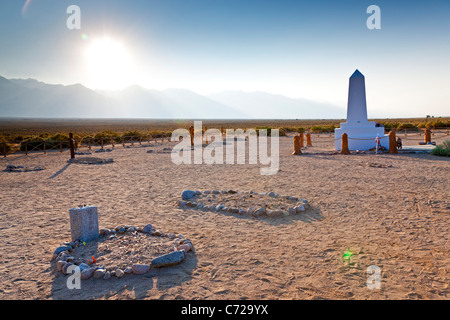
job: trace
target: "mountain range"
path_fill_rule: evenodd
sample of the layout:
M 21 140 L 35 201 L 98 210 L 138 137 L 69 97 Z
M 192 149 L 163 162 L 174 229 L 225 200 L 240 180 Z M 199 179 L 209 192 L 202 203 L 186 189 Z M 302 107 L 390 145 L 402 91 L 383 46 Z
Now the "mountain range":
M 79 84 L 69 85 L 49 84 L 33 79 L 7 79 L 0 76 L 0 117 L 77 118 L 165 118 L 194 119 L 326 119 L 345 118 L 345 110 L 333 104 L 304 99 L 294 99 L 285 96 L 261 92 L 224 91 L 219 93 L 207 95 L 201 95 L 186 89 L 170 89 L 160 90 L 148 89 L 135 85 L 131 86 L 119 91 L 96 91 Z

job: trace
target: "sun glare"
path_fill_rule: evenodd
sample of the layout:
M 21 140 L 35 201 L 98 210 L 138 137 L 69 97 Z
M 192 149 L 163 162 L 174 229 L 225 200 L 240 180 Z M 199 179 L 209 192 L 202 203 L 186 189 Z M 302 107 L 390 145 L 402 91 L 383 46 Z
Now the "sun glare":
M 89 76 L 89 81 L 96 89 L 111 90 L 121 89 L 126 86 L 132 84 L 132 60 L 128 51 L 122 43 L 108 38 L 100 38 L 92 41 L 86 51 L 87 69 Z

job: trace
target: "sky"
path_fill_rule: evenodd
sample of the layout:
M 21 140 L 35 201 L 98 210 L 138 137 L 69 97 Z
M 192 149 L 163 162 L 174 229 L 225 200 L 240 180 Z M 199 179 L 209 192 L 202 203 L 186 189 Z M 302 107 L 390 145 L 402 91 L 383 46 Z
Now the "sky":
M 143 1 L 95 0 L 0 0 L 0 75 L 7 78 L 33 78 L 48 83 L 72 84 L 80 83 L 91 89 L 108 90 L 119 90 L 131 85 L 139 85 L 147 89 L 184 88 L 204 95 L 227 90 L 257 91 L 327 102 L 346 108 L 348 93 L 348 79 L 357 68 L 365 75 L 368 112 L 370 117 L 399 117 L 450 116 L 450 0 L 415 1 L 411 0 L 341 0 L 294 1 L 280 0 L 147 0 Z M 372 15 L 365 12 L 370 5 L 378 5 L 381 12 L 381 29 L 369 30 L 365 22 Z M 71 16 L 66 10 L 71 4 L 80 7 L 80 29 L 69 30 L 66 23 Z

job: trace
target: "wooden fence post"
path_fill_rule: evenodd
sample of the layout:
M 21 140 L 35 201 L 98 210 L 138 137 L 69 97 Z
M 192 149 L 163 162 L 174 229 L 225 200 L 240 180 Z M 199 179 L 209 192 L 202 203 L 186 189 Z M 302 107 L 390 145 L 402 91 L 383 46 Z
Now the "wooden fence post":
M 43 149 L 45 155 L 46 153 L 46 144 L 44 139 L 43 144 Z
M 191 147 L 195 146 L 194 145 L 194 128 L 192 125 L 189 129 L 191 142 Z
M 311 134 L 309 133 L 307 133 L 306 135 L 307 145 L 306 143 L 307 148 L 308 146 L 312 146 L 311 138 Z
M 345 133 L 342 134 L 341 150 L 340 154 L 350 154 L 349 148 L 348 145 L 348 135 Z
M 390 133 L 389 131 L 389 149 L 388 153 L 392 154 L 396 154 L 398 153 L 397 146 L 396 136 L 395 132 L 391 131 Z
M 69 133 L 69 141 L 70 153 L 71 159 L 74 159 L 75 158 L 74 141 L 73 137 L 73 133 Z
M 294 150 L 292 154 L 293 155 L 297 155 L 302 154 L 301 150 L 300 141 L 300 135 L 295 135 L 293 139 L 294 143 Z

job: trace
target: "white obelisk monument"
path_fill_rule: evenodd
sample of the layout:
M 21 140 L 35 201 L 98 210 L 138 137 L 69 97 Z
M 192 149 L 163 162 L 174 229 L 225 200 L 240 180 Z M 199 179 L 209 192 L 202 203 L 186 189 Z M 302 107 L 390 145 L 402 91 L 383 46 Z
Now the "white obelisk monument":
M 350 78 L 349 81 L 348 106 L 347 111 L 347 122 L 341 123 L 340 128 L 335 129 L 335 149 L 340 152 L 341 148 L 341 138 L 343 133 L 347 133 L 349 150 L 368 150 L 377 146 L 375 140 L 377 136 L 381 138 L 380 142 L 383 147 L 389 148 L 389 141 L 388 136 L 384 134 L 384 127 L 376 127 L 374 121 L 368 121 L 366 101 L 365 82 L 364 76 L 357 69 Z

